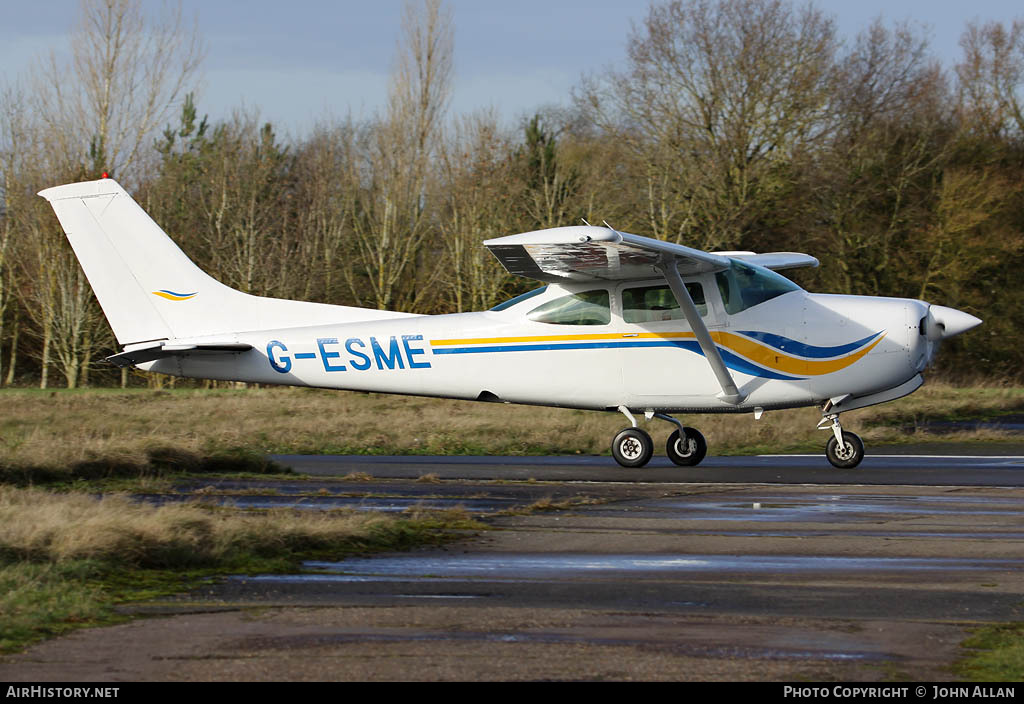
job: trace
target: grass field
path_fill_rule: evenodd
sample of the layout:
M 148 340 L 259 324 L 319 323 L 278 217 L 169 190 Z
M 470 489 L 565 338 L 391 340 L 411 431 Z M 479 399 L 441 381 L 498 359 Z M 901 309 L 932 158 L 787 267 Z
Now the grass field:
M 0 480 L 25 484 L 79 477 L 151 475 L 169 471 L 271 470 L 263 456 L 268 453 L 354 454 L 608 454 L 611 437 L 627 424 L 621 414 L 357 393 L 284 388 L 236 390 L 5 390 L 0 393 Z M 916 393 L 899 401 L 844 414 L 844 427 L 861 434 L 867 445 L 928 441 L 985 442 L 1018 440 L 1020 436 L 993 429 L 930 433 L 928 423 L 965 419 L 993 419 L 1024 411 L 1024 389 L 998 386 L 962 388 L 941 384 L 928 384 Z M 815 429 L 820 413 L 814 408 L 767 412 L 758 422 L 749 414 L 717 414 L 683 418 L 706 434 L 710 454 L 821 451 L 828 437 Z M 646 425 L 660 447 L 672 428 L 666 423 L 655 421 Z

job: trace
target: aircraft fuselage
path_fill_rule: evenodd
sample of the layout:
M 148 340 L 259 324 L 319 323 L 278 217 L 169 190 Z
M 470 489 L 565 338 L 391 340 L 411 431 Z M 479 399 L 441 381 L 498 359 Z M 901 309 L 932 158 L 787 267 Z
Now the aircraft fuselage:
M 595 286 L 591 284 L 552 285 L 541 294 L 501 311 L 398 318 L 235 333 L 236 341 L 252 345 L 253 349 L 228 356 L 198 351 L 139 365 L 154 371 L 190 377 L 593 409 L 627 408 L 671 412 L 727 412 L 815 405 L 844 394 L 865 395 L 899 386 L 919 373 L 931 359 L 932 347 L 919 328 L 928 304 L 914 300 L 814 294 L 797 289 L 730 315 L 712 281 L 703 281 L 706 298 L 702 317 L 745 399 L 733 405 L 718 398 L 721 391 L 685 319 L 625 321 L 622 288 L 644 286 L 644 282 L 608 286 L 611 313 L 607 324 L 554 324 L 530 320 L 526 315 L 548 301 Z

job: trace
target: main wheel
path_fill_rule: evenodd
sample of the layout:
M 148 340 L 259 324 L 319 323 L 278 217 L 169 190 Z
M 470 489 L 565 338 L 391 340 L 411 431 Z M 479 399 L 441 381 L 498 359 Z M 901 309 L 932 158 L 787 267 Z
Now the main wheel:
M 647 464 L 653 455 L 653 442 L 649 434 L 638 428 L 627 428 L 618 433 L 615 437 L 612 444 L 612 453 L 617 462 L 624 467 L 634 468 L 641 467 Z
M 700 463 L 706 455 L 707 449 L 707 444 L 703 435 L 695 429 L 690 427 L 683 427 L 685 437 L 681 437 L 680 430 L 676 430 L 669 436 L 666 447 L 667 455 L 672 462 L 680 466 L 694 466 Z
M 830 463 L 837 468 L 849 469 L 858 466 L 864 457 L 865 452 L 862 440 L 854 433 L 842 431 L 843 442 L 841 447 L 833 434 L 826 447 L 826 456 Z

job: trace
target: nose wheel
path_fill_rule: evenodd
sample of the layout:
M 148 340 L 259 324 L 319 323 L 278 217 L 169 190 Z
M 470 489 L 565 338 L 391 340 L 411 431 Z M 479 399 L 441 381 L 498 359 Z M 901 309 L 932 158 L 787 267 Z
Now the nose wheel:
M 842 430 L 837 414 L 830 414 L 824 416 L 818 428 L 831 430 L 833 435 L 829 440 L 826 447 L 826 456 L 828 460 L 834 467 L 842 469 L 850 469 L 858 466 L 865 456 L 864 444 L 860 437 L 854 433 Z
M 842 431 L 842 444 L 834 437 L 830 438 L 826 448 L 826 456 L 830 463 L 837 468 L 853 468 L 860 464 L 865 454 L 864 445 L 859 436 L 851 432 Z

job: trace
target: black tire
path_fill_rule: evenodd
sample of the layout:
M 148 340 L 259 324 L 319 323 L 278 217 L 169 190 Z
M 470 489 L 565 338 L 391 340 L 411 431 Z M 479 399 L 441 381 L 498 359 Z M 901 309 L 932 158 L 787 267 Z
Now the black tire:
M 863 441 L 854 433 L 842 431 L 843 445 L 841 449 L 834 435 L 830 439 L 826 448 L 826 456 L 830 463 L 837 468 L 848 469 L 857 467 L 865 456 Z
M 680 466 L 696 466 L 703 460 L 707 452 L 707 444 L 703 435 L 695 429 L 690 427 L 684 427 L 685 438 L 681 438 L 678 428 L 669 436 L 666 447 L 667 455 L 672 462 Z
M 637 468 L 646 465 L 653 455 L 653 442 L 649 434 L 638 428 L 627 428 L 618 433 L 615 437 L 612 444 L 612 453 L 615 459 L 621 466 L 629 468 Z

